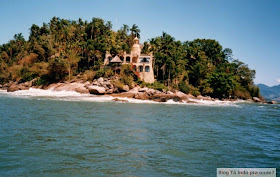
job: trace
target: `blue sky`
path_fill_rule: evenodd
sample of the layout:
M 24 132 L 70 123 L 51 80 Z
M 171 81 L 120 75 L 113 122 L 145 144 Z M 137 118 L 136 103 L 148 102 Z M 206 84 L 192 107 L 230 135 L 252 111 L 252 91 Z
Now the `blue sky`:
M 141 30 L 141 42 L 160 35 L 164 31 L 175 37 L 176 40 L 189 41 L 198 38 L 216 39 L 225 48 L 230 48 L 233 50 L 234 58 L 240 60 L 249 65 L 250 69 L 255 69 L 257 73 L 255 83 L 263 83 L 271 86 L 280 84 L 280 59 L 279 55 L 280 49 L 280 1 L 276 0 L 167 0 L 143 0 L 139 1 L 123 0 L 37 0 L 2 0 L 0 3 L 0 45 L 9 41 L 17 33 L 23 33 L 25 39 L 28 39 L 29 33 L 29 29 L 33 23 L 41 26 L 43 22 L 49 22 L 53 16 L 72 20 L 76 20 L 80 17 L 84 20 L 90 21 L 93 17 L 98 17 L 113 23 L 113 30 L 119 29 L 124 24 L 132 25 L 137 24 Z

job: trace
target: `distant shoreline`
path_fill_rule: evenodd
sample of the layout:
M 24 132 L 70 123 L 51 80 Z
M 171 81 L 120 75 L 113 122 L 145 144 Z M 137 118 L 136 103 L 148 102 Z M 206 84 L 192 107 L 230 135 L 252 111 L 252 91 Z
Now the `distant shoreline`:
M 104 95 L 113 97 L 112 101 L 119 102 L 128 102 L 127 98 L 128 99 L 144 100 L 162 103 L 170 101 L 174 101 L 176 103 L 201 103 L 201 101 L 213 102 L 222 101 L 236 102 L 240 99 L 224 99 L 212 98 L 208 96 L 195 96 L 178 91 L 156 90 L 151 88 L 136 86 L 131 89 L 126 85 L 122 88 L 118 88 L 112 84 L 109 79 L 100 78 L 96 80 L 92 82 L 80 80 L 73 80 L 69 82 L 63 82 L 55 83 L 45 86 L 34 86 L 34 81 L 24 82 L 26 83 L 11 82 L 8 84 L 0 85 L 0 89 L 5 90 L 8 92 L 14 92 L 20 90 L 28 90 L 31 88 L 47 90 L 56 91 L 73 91 L 81 94 Z M 242 101 L 245 101 L 259 103 L 278 104 L 275 102 L 266 102 L 254 97 L 254 100 L 250 99 Z

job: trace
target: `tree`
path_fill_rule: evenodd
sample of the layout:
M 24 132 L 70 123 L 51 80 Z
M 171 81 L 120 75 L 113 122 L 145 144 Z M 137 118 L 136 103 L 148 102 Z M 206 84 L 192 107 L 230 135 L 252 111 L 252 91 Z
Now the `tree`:
M 60 80 L 64 78 L 67 73 L 67 69 L 65 65 L 65 62 L 60 58 L 56 58 L 52 60 L 49 65 L 47 69 L 48 70 L 48 74 L 50 82 L 55 82 Z
M 136 24 L 133 24 L 132 28 L 130 29 L 131 33 L 131 35 L 134 39 L 136 37 L 140 38 L 140 34 L 141 30 L 139 28 Z

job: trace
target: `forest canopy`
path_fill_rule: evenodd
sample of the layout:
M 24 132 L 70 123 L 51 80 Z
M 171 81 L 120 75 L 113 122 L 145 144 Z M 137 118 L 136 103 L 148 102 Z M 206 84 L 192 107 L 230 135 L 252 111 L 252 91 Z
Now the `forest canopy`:
M 53 17 L 49 23 L 45 23 L 41 26 L 33 24 L 30 29 L 30 36 L 26 41 L 21 33 L 15 34 L 13 39 L 7 43 L 0 46 L 0 84 L 4 84 L 12 81 L 26 82 L 37 78 L 37 84 L 41 85 L 77 78 L 82 78 L 88 80 L 100 77 L 110 77 L 114 75 L 111 69 L 102 67 L 106 52 L 110 52 L 113 56 L 117 55 L 121 56 L 126 52 L 130 52 L 135 37 L 141 38 L 139 27 L 135 24 L 130 27 L 124 24 L 118 31 L 112 31 L 112 23 L 99 18 L 94 18 L 90 21 L 84 21 L 80 18 L 77 20 L 69 20 Z M 194 95 L 205 95 L 217 98 L 235 98 L 248 99 L 254 97 L 260 97 L 259 88 L 252 83 L 255 76 L 255 71 L 250 69 L 247 65 L 239 60 L 233 58 L 233 54 L 231 49 L 222 47 L 219 42 L 213 39 L 196 39 L 192 41 L 179 41 L 167 33 L 163 32 L 161 36 L 156 37 L 144 42 L 142 52 L 145 53 L 152 53 L 154 57 L 153 67 L 156 81 L 155 86 L 160 84 L 170 89 L 176 89 L 186 93 L 190 93 Z M 133 78 L 130 82 L 135 82 L 140 83 L 137 78 Z

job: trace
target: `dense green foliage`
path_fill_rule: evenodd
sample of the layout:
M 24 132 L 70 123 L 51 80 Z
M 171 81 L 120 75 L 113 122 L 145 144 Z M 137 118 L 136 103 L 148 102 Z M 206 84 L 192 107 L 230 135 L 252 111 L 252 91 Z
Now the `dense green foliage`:
M 10 81 L 29 81 L 36 77 L 38 85 L 50 83 L 73 78 L 82 78 L 85 80 L 92 80 L 99 77 L 109 77 L 119 74 L 121 83 L 133 87 L 137 80 L 137 72 L 132 72 L 130 66 L 123 66 L 120 73 L 116 73 L 112 69 L 102 66 L 106 51 L 108 51 L 113 55 L 122 55 L 125 51 L 129 52 L 132 46 L 134 37 L 140 38 L 140 29 L 134 24 L 131 28 L 127 25 L 123 25 L 119 31 L 113 31 L 111 22 L 107 22 L 98 18 L 93 18 L 91 22 L 81 20 L 73 21 L 53 17 L 48 24 L 45 23 L 40 27 L 34 24 L 30 27 L 30 35 L 28 41 L 24 39 L 21 33 L 14 36 L 14 39 L 0 46 L 0 83 L 6 83 Z M 154 61 L 153 65 L 155 75 L 157 82 L 148 86 L 159 89 L 178 89 L 186 93 L 190 93 L 194 95 L 207 95 L 218 98 L 242 98 L 246 99 L 255 96 L 260 96 L 258 87 L 253 85 L 253 79 L 255 75 L 255 71 L 248 68 L 248 66 L 241 62 L 232 58 L 232 51 L 227 48 L 224 49 L 217 41 L 210 39 L 199 39 L 183 42 L 177 41 L 170 35 L 163 32 L 162 36 L 151 39 L 143 45 L 142 53 L 153 53 L 154 57 Z M 145 83 L 137 82 L 140 84 L 145 85 Z
M 253 85 L 253 80 L 255 76 L 255 71 L 248 68 L 248 66 L 241 62 L 232 58 L 232 50 L 227 48 L 223 49 L 219 42 L 209 39 L 197 39 L 193 41 L 187 41 L 185 42 L 177 41 L 171 36 L 163 32 L 163 35 L 150 40 L 150 46 L 149 50 L 154 54 L 155 59 L 154 64 L 154 68 L 156 79 L 164 83 L 169 86 L 173 86 L 178 84 L 178 88 L 183 92 L 187 93 L 191 93 L 194 95 L 208 95 L 217 98 L 240 98 L 247 99 L 256 96 L 260 97 L 259 91 L 257 87 Z

